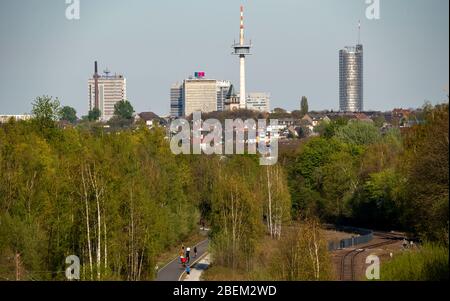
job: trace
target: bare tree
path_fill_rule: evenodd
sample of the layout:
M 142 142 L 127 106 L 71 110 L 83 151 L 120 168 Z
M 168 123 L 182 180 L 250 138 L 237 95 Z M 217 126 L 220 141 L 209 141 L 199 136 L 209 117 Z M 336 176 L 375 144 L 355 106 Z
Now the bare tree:
M 101 212 L 100 201 L 103 195 L 104 191 L 104 186 L 99 183 L 95 162 L 92 171 L 90 166 L 88 166 L 88 173 L 90 181 L 91 186 L 93 190 L 95 198 L 97 210 L 97 251 L 97 280 L 101 280 L 101 251 L 102 247 L 101 242 L 102 231 Z
M 267 202 L 266 206 L 267 224 L 268 232 L 272 238 L 281 239 L 282 225 L 284 221 L 288 219 L 289 215 L 290 199 L 289 193 L 287 192 L 287 188 L 283 182 L 282 171 L 279 166 L 267 166 L 266 169 L 267 193 Z
M 85 205 L 86 223 L 87 240 L 88 252 L 90 271 L 90 279 L 93 280 L 93 264 L 92 249 L 91 245 L 90 226 L 90 222 L 89 215 L 90 217 L 89 206 L 89 195 L 87 183 L 85 176 L 85 169 L 84 165 L 82 165 L 81 170 L 82 181 L 83 187 L 83 196 Z

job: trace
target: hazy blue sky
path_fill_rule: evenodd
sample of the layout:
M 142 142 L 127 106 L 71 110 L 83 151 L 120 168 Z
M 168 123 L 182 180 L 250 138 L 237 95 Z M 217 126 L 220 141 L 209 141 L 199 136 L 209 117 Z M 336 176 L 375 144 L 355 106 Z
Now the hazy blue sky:
M 187 77 L 195 71 L 205 71 L 210 78 L 231 80 L 237 85 L 239 73 L 238 59 L 230 55 L 232 42 L 239 37 L 239 6 L 242 2 L 246 7 L 246 30 L 254 45 L 253 54 L 247 61 L 247 91 L 269 91 L 272 95 L 272 107 L 283 107 L 290 110 L 297 109 L 301 95 L 308 96 L 311 109 L 338 109 L 338 52 L 340 48 L 357 43 L 357 20 L 362 19 L 362 39 L 365 49 L 365 109 L 387 110 L 396 107 L 420 107 L 426 99 L 436 103 L 446 99 L 444 88 L 449 83 L 449 0 L 381 0 L 381 20 L 369 20 L 365 18 L 366 0 L 160 0 L 81 0 L 81 20 L 69 21 L 65 18 L 66 0 L 0 0 L 0 114 L 19 114 L 31 111 L 31 102 L 36 96 L 46 94 L 59 97 L 63 104 L 75 107 L 80 115 L 86 114 L 88 107 L 87 79 L 93 74 L 93 61 L 98 59 L 101 70 L 108 67 L 111 71 L 124 74 L 127 79 L 128 97 L 138 111 L 153 111 L 159 114 L 169 113 L 169 93 L 170 85 Z

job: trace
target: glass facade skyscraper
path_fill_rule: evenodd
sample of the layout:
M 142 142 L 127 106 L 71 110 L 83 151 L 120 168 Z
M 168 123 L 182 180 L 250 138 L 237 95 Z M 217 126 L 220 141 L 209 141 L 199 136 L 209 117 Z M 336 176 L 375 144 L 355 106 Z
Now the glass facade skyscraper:
M 340 111 L 345 112 L 360 112 L 364 110 L 363 97 L 363 46 L 359 44 L 354 47 L 346 47 L 339 52 L 339 60 L 340 100 Z
M 226 102 L 228 93 L 230 89 L 231 85 L 231 83 L 230 81 L 222 80 L 218 80 L 217 83 L 217 111 L 223 111 L 224 109 L 224 103 Z
M 170 113 L 171 117 L 176 118 L 180 118 L 183 114 L 183 85 L 178 83 L 173 85 L 172 86 L 170 92 L 170 105 L 171 103 Z

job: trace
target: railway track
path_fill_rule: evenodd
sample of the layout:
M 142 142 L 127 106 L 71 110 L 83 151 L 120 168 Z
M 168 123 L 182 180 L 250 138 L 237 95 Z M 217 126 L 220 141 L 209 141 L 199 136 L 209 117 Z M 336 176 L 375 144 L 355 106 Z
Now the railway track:
M 354 249 L 347 252 L 343 255 L 341 259 L 340 276 L 341 281 L 356 281 L 355 263 L 356 257 L 367 249 L 371 249 L 396 243 L 403 238 L 397 234 L 388 233 L 374 232 L 374 236 L 384 240 L 384 241 L 363 246 L 363 248 L 359 249 Z

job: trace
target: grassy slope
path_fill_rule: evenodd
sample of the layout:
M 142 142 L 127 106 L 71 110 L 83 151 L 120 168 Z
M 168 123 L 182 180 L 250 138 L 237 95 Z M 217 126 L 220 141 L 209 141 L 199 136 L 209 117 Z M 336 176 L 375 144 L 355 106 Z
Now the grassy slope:
M 381 267 L 381 279 L 387 281 L 432 281 L 449 280 L 449 254 L 448 245 L 447 247 L 431 244 L 425 244 L 420 249 L 413 251 L 406 251 Z

